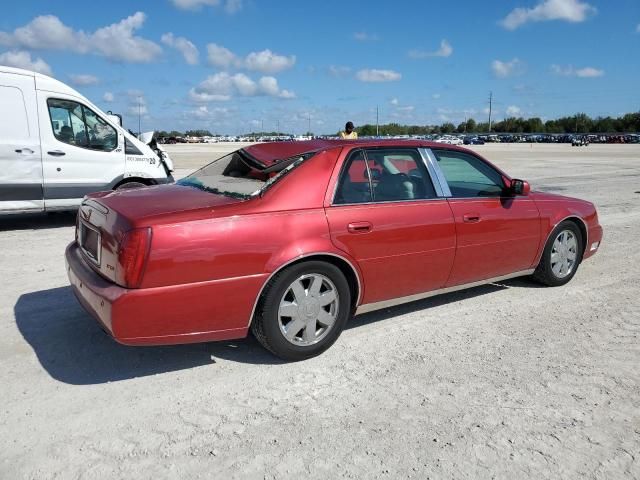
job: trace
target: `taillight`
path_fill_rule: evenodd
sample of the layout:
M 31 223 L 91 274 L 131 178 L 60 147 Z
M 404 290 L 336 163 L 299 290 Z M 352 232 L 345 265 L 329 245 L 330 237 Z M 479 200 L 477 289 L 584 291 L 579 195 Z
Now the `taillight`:
M 136 288 L 140 285 L 144 272 L 151 242 L 151 228 L 139 228 L 128 231 L 124 236 L 120 244 L 118 251 L 118 267 L 116 273 L 116 282 L 128 288 Z

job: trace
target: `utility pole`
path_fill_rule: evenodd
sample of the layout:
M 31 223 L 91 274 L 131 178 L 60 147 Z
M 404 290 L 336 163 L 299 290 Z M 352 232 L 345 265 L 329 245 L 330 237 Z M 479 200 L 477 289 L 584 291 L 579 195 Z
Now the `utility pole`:
M 464 128 L 464 132 L 466 135 L 467 129 L 467 116 L 465 112 Z
M 308 114 L 308 134 L 311 134 L 311 128 L 310 130 L 311 120 L 311 116 L 309 112 Z
M 138 96 L 138 115 L 139 125 L 138 136 L 140 136 L 141 132 L 141 98 L 142 97 Z
M 488 119 L 489 127 L 489 134 L 491 131 L 491 124 L 492 106 L 492 93 L 490 90 L 489 101 L 489 121 Z
M 280 133 L 280 122 L 278 118 L 277 123 L 277 130 L 276 134 L 279 135 Z
M 378 105 L 376 105 L 376 136 L 379 136 L 379 112 Z

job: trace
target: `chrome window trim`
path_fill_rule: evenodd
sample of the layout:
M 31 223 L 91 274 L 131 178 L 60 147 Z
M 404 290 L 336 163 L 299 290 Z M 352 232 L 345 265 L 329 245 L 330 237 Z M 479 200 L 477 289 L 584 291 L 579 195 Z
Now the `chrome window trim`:
M 340 255 L 333 253 L 321 251 L 322 252 L 312 252 L 300 255 L 286 262 L 271 273 L 261 287 L 255 301 L 248 321 L 247 328 L 250 327 L 256 311 L 257 305 L 263 293 L 265 288 L 274 276 L 291 264 L 305 258 L 316 256 L 331 256 L 337 258 L 346 262 L 353 272 L 356 278 L 358 291 L 355 305 L 358 306 L 362 295 L 362 283 L 358 271 L 354 266 L 352 262 Z
M 440 167 L 434 154 L 431 149 L 426 147 L 424 148 L 418 148 L 423 159 L 426 157 L 427 168 L 432 176 L 432 182 L 434 185 L 439 184 L 442 197 L 453 197 L 443 172 Z M 436 194 L 437 193 L 437 186 L 436 189 Z
M 509 274 L 468 283 L 439 289 L 412 295 L 361 305 L 357 309 L 355 315 L 366 313 L 415 301 L 439 295 L 496 282 L 533 274 L 536 269 L 528 269 Z
M 332 204 L 331 207 L 355 206 L 364 205 L 380 205 L 400 203 L 408 203 L 427 202 L 448 200 L 444 197 L 436 197 L 438 198 L 415 199 L 390 200 L 384 201 L 365 202 L 355 203 L 348 203 Z

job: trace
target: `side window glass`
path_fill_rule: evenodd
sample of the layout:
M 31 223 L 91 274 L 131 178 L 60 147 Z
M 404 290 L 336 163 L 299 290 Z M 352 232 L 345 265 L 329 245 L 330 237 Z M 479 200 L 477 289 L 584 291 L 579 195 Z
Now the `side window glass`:
M 443 172 L 451 191 L 453 197 L 462 197 L 466 198 L 475 197 L 498 197 L 502 195 L 504 189 L 504 185 L 502 175 L 477 157 L 460 152 L 443 150 L 433 150 L 440 167 Z
M 425 165 L 418 151 L 414 149 L 368 149 L 366 154 L 370 167 L 373 187 L 374 201 L 394 201 L 436 198 L 436 193 Z
M 359 150 L 352 153 L 346 161 L 345 165 L 341 173 L 341 177 L 338 182 L 338 186 L 334 201 L 335 204 L 350 204 L 372 202 L 372 197 L 371 186 L 367 167 L 363 151 Z
M 117 135 L 116 130 L 112 127 L 104 120 L 87 107 L 83 107 L 84 116 L 88 133 L 88 147 L 95 150 L 110 151 L 114 150 L 117 145 Z
M 104 151 L 113 151 L 117 146 L 117 132 L 93 111 L 74 101 L 58 99 L 48 99 L 47 102 L 54 136 L 61 142 L 80 147 Z

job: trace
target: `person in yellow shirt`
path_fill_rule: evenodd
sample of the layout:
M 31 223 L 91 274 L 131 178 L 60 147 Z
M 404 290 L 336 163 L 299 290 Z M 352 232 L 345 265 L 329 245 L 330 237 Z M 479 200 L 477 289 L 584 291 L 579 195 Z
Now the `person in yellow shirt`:
M 340 132 L 340 137 L 343 139 L 357 139 L 358 135 L 356 131 L 355 132 L 353 122 L 349 121 L 345 124 L 345 131 Z

